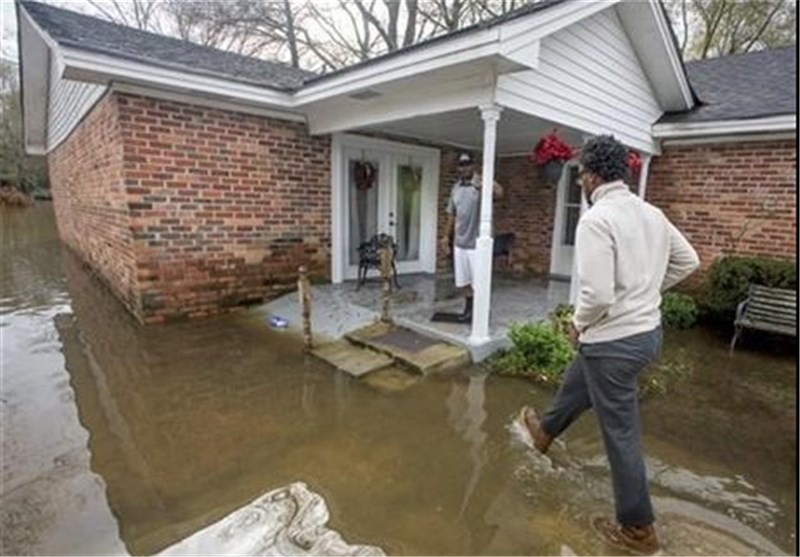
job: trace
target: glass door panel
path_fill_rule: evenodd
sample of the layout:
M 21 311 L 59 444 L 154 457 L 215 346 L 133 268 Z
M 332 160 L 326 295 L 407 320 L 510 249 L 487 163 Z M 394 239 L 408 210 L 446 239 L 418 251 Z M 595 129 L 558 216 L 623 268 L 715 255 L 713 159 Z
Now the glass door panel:
M 398 247 L 397 262 L 405 262 L 418 261 L 420 257 L 421 208 L 423 175 L 423 166 L 412 163 L 399 163 L 396 167 L 396 188 L 394 212 L 390 213 L 391 220 L 389 225 L 393 225 L 395 238 Z
M 359 261 L 358 252 L 358 247 L 381 231 L 379 210 L 380 204 L 380 162 L 379 157 L 364 152 L 348 154 L 347 158 L 346 183 L 348 214 L 348 265 L 357 266 Z

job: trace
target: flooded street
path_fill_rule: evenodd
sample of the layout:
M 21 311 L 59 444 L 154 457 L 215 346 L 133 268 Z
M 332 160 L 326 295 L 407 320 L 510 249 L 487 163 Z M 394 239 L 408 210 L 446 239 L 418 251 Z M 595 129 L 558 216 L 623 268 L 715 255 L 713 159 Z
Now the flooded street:
M 355 380 L 302 357 L 300 339 L 269 329 L 255 311 L 192 322 L 143 328 L 58 240 L 50 206 L 43 204 L 31 210 L 1 210 L 0 310 L 2 342 L 2 466 L 0 506 L 2 554 L 154 554 L 266 492 L 298 480 L 325 498 L 331 514 L 330 526 L 350 542 L 381 546 L 388 554 L 477 555 L 608 554 L 608 550 L 588 528 L 593 515 L 612 512 L 611 486 L 601 439 L 591 412 L 574 425 L 549 459 L 535 455 L 514 434 L 511 420 L 524 402 L 544 408 L 553 395 L 524 381 L 484 375 L 475 369 L 424 378 L 405 389 L 390 389 L 391 384 Z M 795 367 L 791 349 L 772 353 L 743 344 L 730 359 L 725 338 L 697 330 L 667 335 L 666 353 L 682 350 L 694 360 L 695 373 L 667 395 L 643 403 L 645 444 L 655 509 L 667 554 L 791 554 L 796 552 L 797 458 Z

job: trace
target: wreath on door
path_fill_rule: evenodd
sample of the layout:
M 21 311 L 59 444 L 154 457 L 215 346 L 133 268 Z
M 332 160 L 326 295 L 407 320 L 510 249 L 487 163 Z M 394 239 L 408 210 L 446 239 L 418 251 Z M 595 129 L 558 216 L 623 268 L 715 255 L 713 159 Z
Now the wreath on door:
M 354 171 L 355 185 L 357 190 L 367 190 L 374 187 L 377 175 L 377 171 L 375 167 L 372 163 L 365 161 L 357 161 L 355 164 Z

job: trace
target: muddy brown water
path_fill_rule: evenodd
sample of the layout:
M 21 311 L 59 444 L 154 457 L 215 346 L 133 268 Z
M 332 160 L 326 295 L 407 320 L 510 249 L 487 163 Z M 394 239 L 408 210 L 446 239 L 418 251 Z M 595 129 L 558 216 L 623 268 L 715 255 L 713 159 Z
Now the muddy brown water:
M 612 512 L 607 463 L 592 413 L 585 415 L 553 450 L 552 460 L 536 456 L 520 442 L 511 422 L 522 403 L 544 407 L 553 395 L 523 381 L 482 375 L 476 368 L 424 379 L 401 391 L 350 378 L 302 357 L 298 338 L 270 330 L 253 311 L 162 327 L 142 328 L 58 240 L 50 206 L 43 204 L 28 210 L 0 210 L 2 241 L 0 268 L 0 310 L 2 342 L 2 426 L 1 547 L 3 554 L 152 554 L 271 489 L 299 480 L 324 496 L 331 513 L 330 525 L 352 543 L 377 544 L 390 554 L 473 555 L 608 554 L 588 527 L 592 515 Z M 644 438 L 658 523 L 668 554 L 767 554 L 796 552 L 797 458 L 795 351 L 744 344 L 731 359 L 726 354 L 726 338 L 698 330 L 668 334 L 664 356 L 679 354 L 690 359 L 695 372 L 665 396 L 643 402 Z

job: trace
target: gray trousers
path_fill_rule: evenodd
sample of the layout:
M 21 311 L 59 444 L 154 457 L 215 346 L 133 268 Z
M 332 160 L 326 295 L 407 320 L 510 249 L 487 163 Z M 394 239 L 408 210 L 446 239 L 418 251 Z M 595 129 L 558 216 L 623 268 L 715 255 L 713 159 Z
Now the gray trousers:
M 641 428 L 638 404 L 637 375 L 659 355 L 662 341 L 662 331 L 659 327 L 652 331 L 608 342 L 583 344 L 578 347 L 578 354 L 566 371 L 551 408 L 542 416 L 541 425 L 545 432 L 555 438 L 586 410 L 592 407 L 598 418 L 610 466 L 618 523 L 629 526 L 646 526 L 655 522 L 649 494 L 645 466 L 640 442 Z

